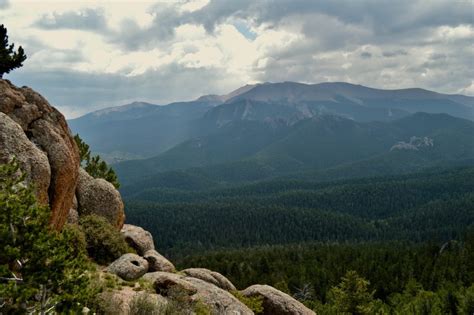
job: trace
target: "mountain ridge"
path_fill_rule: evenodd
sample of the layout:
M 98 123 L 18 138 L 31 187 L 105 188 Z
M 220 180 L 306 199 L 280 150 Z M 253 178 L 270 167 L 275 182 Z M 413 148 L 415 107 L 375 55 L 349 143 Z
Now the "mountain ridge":
M 205 95 L 193 101 L 172 103 L 158 106 L 149 103 L 137 102 L 117 107 L 103 109 L 69 121 L 72 130 L 80 135 L 89 144 L 94 152 L 106 157 L 107 161 L 113 163 L 131 159 L 148 158 L 158 155 L 182 143 L 198 137 L 204 137 L 214 133 L 220 133 L 220 129 L 238 122 L 251 121 L 272 125 L 276 128 L 282 125 L 291 126 L 305 119 L 325 115 L 336 115 L 359 122 L 384 121 L 393 121 L 417 112 L 444 113 L 454 116 L 474 120 L 474 97 L 459 95 L 448 95 L 417 88 L 390 90 L 377 89 L 341 82 L 330 82 L 311 84 L 293 82 L 267 83 L 247 85 L 223 95 Z
M 474 145 L 472 138 L 474 131 L 474 122 L 442 114 L 416 113 L 392 122 L 358 122 L 335 115 L 314 116 L 291 126 L 284 125 L 274 130 L 268 122 L 245 121 L 237 122 L 221 127 L 217 133 L 187 141 L 159 155 L 148 159 L 127 161 L 114 165 L 119 176 L 126 186 L 145 177 L 161 176 L 160 172 L 183 171 L 192 177 L 197 175 L 207 182 L 212 181 L 222 182 L 249 181 L 258 180 L 304 172 L 314 174 L 319 177 L 334 176 L 344 177 L 343 172 L 358 177 L 367 173 L 381 175 L 418 170 L 449 161 L 453 162 L 474 159 Z

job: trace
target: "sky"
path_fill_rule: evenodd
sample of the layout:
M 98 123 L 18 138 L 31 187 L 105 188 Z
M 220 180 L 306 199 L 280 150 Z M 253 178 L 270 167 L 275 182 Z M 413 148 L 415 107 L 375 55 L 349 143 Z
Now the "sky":
M 296 81 L 306 83 L 341 81 L 388 89 L 419 87 L 445 93 L 474 94 L 474 0 L 332 0 L 322 1 L 300 0 L 255 0 L 97 1 L 46 1 L 0 0 L 0 20 L 7 28 L 10 41 L 24 48 L 28 57 L 23 67 L 3 76 L 19 86 L 27 85 L 41 93 L 69 119 L 98 109 L 139 101 L 161 104 L 194 99 L 206 94 L 226 94 L 240 86 L 262 82 Z

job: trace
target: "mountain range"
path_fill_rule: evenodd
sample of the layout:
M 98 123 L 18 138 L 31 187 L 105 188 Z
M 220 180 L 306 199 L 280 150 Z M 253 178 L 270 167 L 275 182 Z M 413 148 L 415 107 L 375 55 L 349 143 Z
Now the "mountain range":
M 345 83 L 324 83 L 311 85 L 291 82 L 246 85 L 226 95 L 206 95 L 194 101 L 174 103 L 162 106 L 139 102 L 94 112 L 68 122 L 74 132 L 79 133 L 95 152 L 113 162 L 120 179 L 125 185 L 136 184 L 140 186 L 176 183 L 180 185 L 194 182 L 208 185 L 265 179 L 270 177 L 297 176 L 320 178 L 331 178 L 394 174 L 447 164 L 469 164 L 474 158 L 474 98 L 461 95 L 447 95 L 421 89 L 383 90 Z

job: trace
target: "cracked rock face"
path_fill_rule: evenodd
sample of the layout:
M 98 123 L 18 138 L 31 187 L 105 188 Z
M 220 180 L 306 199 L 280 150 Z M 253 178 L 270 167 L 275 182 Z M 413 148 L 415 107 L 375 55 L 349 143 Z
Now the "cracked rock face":
M 15 156 L 23 170 L 29 174 L 27 180 L 35 185 L 37 197 L 39 201 L 50 206 L 52 212 L 51 225 L 60 230 L 66 221 L 69 211 L 72 206 L 80 166 L 78 150 L 63 115 L 53 107 L 39 94 L 27 87 L 18 88 L 6 80 L 0 80 L 0 126 L 1 130 L 0 141 L 0 162 L 5 163 Z

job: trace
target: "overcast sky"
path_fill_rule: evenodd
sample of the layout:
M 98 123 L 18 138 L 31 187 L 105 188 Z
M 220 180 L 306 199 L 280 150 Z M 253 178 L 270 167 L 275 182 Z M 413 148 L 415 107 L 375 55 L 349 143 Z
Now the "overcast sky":
M 163 104 L 179 100 L 190 100 L 206 94 L 224 94 L 248 83 L 290 81 L 313 83 L 329 81 L 343 81 L 381 88 L 397 88 L 420 87 L 446 93 L 474 94 L 474 2 L 470 0 L 361 0 L 357 1 L 273 0 L 120 1 L 44 1 L 0 0 L 0 20 L 8 29 L 10 41 L 23 46 L 28 56 L 23 68 L 4 76 L 18 85 L 28 85 L 44 95 L 69 118 L 104 107 L 125 104 L 134 100 Z

